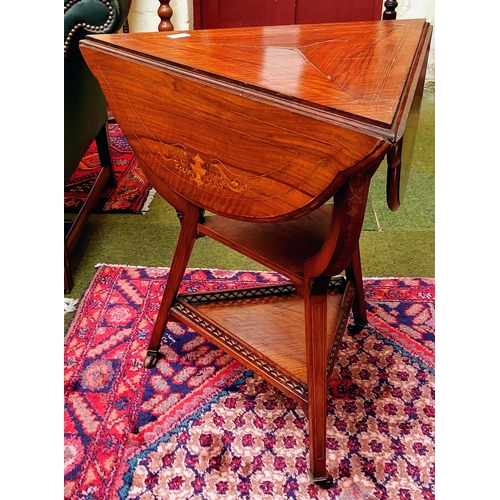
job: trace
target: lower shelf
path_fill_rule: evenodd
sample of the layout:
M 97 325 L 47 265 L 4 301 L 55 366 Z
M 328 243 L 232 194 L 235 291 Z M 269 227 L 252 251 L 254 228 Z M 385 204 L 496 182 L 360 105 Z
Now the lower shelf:
M 266 223 L 257 223 L 241 221 L 218 216 L 206 216 L 203 223 L 198 224 L 199 232 L 274 270 L 282 274 L 297 283 L 302 283 L 304 276 L 304 262 L 318 253 L 324 244 L 331 226 L 334 206 L 332 203 L 327 203 L 314 211 L 295 219 L 284 222 Z M 294 251 L 285 251 L 292 248 Z
M 172 317 L 188 325 L 253 371 L 258 373 L 284 392 L 307 406 L 307 367 L 304 318 L 304 301 L 292 284 L 286 284 L 261 287 L 194 294 L 180 294 L 172 306 L 171 313 Z M 354 296 L 354 287 L 342 277 L 336 277 L 331 280 L 328 295 L 328 306 L 326 336 L 327 352 L 323 355 L 331 357 L 327 368 L 330 375 L 339 343 L 345 329 Z

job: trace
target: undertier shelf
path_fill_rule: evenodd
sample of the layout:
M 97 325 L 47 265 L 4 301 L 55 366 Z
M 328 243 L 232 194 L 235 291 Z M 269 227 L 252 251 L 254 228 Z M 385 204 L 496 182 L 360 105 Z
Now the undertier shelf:
M 304 300 L 296 291 L 294 286 L 290 284 L 251 288 L 247 289 L 179 295 L 171 310 L 172 316 L 199 332 L 223 350 L 237 359 L 249 368 L 280 387 L 283 391 L 307 404 L 307 369 L 304 306 Z M 328 308 L 326 330 L 326 351 L 324 355 L 330 357 L 328 372 L 330 373 L 340 339 L 345 329 L 354 294 L 354 287 L 342 277 L 332 278 L 327 298 Z
M 327 203 L 311 213 L 289 221 L 268 223 L 258 223 L 235 220 L 215 215 L 206 217 L 204 222 L 198 225 L 199 231 L 252 259 L 286 276 L 297 283 L 301 283 L 303 279 L 305 261 L 319 252 L 324 243 L 329 231 L 333 214 L 333 203 Z

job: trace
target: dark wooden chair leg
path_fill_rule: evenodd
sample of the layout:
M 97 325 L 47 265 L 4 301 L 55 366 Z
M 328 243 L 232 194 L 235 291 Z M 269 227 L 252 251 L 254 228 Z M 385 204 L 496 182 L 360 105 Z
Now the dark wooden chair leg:
M 101 167 L 109 171 L 109 175 L 105 187 L 106 189 L 116 187 L 117 182 L 116 175 L 113 165 L 111 154 L 111 145 L 109 133 L 109 123 L 107 119 L 95 138 L 97 150 L 99 156 Z
M 201 213 L 193 205 L 193 209 L 183 214 L 180 232 L 178 240 L 172 261 L 171 267 L 153 331 L 148 347 L 147 354 L 144 363 L 145 368 L 151 368 L 155 366 L 159 357 L 159 350 L 164 329 L 167 323 L 170 309 L 177 294 L 197 236 L 197 227 Z
M 85 202 L 73 222 L 69 224 L 65 223 L 65 254 L 64 259 L 65 289 L 65 293 L 69 293 L 73 286 L 73 282 L 69 262 L 69 257 L 75 246 L 84 228 L 84 226 L 92 210 L 96 205 L 103 190 L 107 188 L 111 188 L 116 186 L 116 180 L 111 155 L 108 123 L 107 120 L 101 128 L 96 137 L 96 145 L 102 169 L 99 173 L 91 190 Z
M 65 293 L 69 293 L 73 287 L 73 282 L 70 264 L 69 261 L 69 255 L 67 249 L 66 243 L 65 241 L 64 248 L 64 291 Z
M 354 321 L 348 327 L 348 331 L 351 333 L 356 333 L 362 330 L 368 322 L 367 318 L 366 307 L 363 284 L 360 253 L 359 244 L 358 244 L 353 254 L 352 259 L 346 268 L 345 272 L 346 274 L 346 278 L 354 284 L 356 291 L 352 309 Z
M 326 469 L 326 427 L 328 386 L 327 385 L 327 357 L 326 338 L 327 316 L 327 293 L 328 279 L 320 278 L 313 281 L 310 292 L 304 295 L 305 314 L 306 348 L 307 366 L 308 398 L 308 414 L 310 449 L 310 468 L 309 472 L 311 481 L 323 488 L 327 488 L 331 486 L 333 479 Z

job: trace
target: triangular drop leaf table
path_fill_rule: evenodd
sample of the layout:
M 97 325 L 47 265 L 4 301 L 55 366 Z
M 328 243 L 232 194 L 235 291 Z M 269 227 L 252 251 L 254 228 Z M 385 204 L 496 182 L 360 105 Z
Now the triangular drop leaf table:
M 326 421 L 328 382 L 334 371 L 336 357 L 351 311 L 355 322 L 349 327 L 354 333 L 367 323 L 358 245 L 371 177 L 387 154 L 389 168 L 387 202 L 395 210 L 402 199 L 413 149 L 432 29 L 424 19 L 170 32 L 94 35 L 81 42 L 82 53 L 102 87 L 114 116 L 131 145 L 143 170 L 158 193 L 175 207 L 181 218 L 181 231 L 144 365 L 150 369 L 156 364 L 166 320 L 181 320 L 303 405 L 308 417 L 310 441 L 310 480 L 327 488 L 332 480 L 326 465 Z M 291 284 L 204 293 L 178 294 L 179 287 L 196 239 L 203 234 L 288 277 Z

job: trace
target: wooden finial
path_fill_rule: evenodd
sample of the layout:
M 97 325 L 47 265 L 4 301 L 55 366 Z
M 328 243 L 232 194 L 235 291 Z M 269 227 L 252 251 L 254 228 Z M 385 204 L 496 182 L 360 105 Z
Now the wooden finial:
M 170 0 L 160 0 L 160 6 L 157 12 L 161 20 L 158 26 L 158 31 L 170 31 L 174 30 L 173 24 L 170 21 L 173 11 L 169 4 L 170 4 Z
M 398 4 L 397 0 L 386 0 L 384 4 L 385 10 L 383 14 L 383 20 L 392 20 L 396 19 L 397 14 L 396 11 Z

